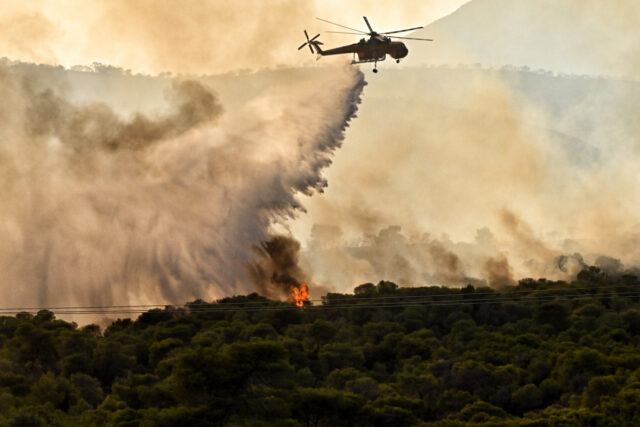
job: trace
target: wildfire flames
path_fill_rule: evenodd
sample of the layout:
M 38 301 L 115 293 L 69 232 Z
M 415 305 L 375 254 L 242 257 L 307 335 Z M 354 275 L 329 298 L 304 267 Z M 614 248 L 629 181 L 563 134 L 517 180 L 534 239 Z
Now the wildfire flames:
M 308 301 L 309 297 L 308 286 L 304 282 L 300 282 L 298 286 L 291 286 L 291 296 L 293 300 L 298 307 L 303 307 L 305 301 Z

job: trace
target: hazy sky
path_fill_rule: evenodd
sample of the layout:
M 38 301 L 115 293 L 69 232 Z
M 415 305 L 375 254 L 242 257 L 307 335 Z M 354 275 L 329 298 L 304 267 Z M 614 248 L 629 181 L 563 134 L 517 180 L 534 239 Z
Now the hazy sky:
M 239 68 L 256 68 L 312 62 L 315 58 L 295 49 L 303 40 L 302 29 L 312 32 L 329 29 L 329 25 L 315 20 L 316 16 L 365 29 L 361 16 L 366 15 L 378 31 L 392 30 L 426 24 L 453 11 L 467 1 L 463 0 L 410 0 L 401 2 L 391 1 L 356 0 L 346 3 L 336 0 L 244 0 L 232 2 L 217 0 L 189 0 L 179 1 L 157 0 L 120 0 L 106 1 L 36 0 L 28 2 L 12 2 L 4 0 L 0 4 L 0 55 L 11 59 L 68 66 L 98 62 L 147 73 L 170 72 L 213 74 Z M 330 45 L 337 43 L 352 43 L 351 36 L 328 36 L 323 39 Z

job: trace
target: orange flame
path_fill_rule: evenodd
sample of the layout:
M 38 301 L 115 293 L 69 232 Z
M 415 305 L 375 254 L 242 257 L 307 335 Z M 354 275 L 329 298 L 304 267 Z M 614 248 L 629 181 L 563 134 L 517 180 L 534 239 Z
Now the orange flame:
M 308 301 L 309 297 L 308 286 L 304 282 L 300 282 L 299 287 L 292 286 L 291 291 L 291 296 L 293 300 L 298 307 L 303 307 L 305 301 Z

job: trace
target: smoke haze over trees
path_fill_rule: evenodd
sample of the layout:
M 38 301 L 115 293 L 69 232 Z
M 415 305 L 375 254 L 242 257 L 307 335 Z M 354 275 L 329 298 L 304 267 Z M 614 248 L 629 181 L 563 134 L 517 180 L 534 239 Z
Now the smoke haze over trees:
M 348 141 L 327 173 L 330 185 L 324 194 L 303 201 L 309 212 L 291 226 L 309 253 L 306 260 L 317 284 L 375 281 L 383 277 L 405 285 L 447 283 L 464 285 L 472 279 L 491 282 L 487 267 L 501 264 L 504 278 L 539 277 L 572 279 L 582 267 L 578 257 L 593 265 L 601 255 L 617 258 L 629 268 L 637 267 L 639 226 L 636 207 L 640 201 L 636 176 L 640 142 L 636 117 L 640 108 L 640 84 L 634 81 L 609 78 L 558 75 L 512 68 L 484 69 L 477 67 L 439 67 L 435 68 L 385 69 L 367 89 L 367 98 L 347 135 Z M 559 257 L 569 260 L 559 265 Z
M 633 76 L 633 63 L 615 63 L 614 59 L 632 57 L 637 40 L 625 33 L 637 19 L 636 8 L 620 3 L 605 9 L 597 3 L 475 0 L 421 31 L 438 41 L 427 46 L 410 44 L 410 63 L 478 63 L 483 67 L 394 69 L 391 63 L 368 89 L 367 98 L 347 135 L 348 142 L 332 166 L 322 175 L 352 113 L 363 77 L 350 71 L 326 72 L 320 68 L 263 70 L 256 73 L 236 72 L 218 76 L 144 77 L 108 65 L 78 66 L 72 70 L 4 61 L 2 91 L 13 104 L 2 113 L 6 119 L 3 192 L 16 203 L 4 204 L 0 264 L 5 269 L 0 291 L 9 301 L 50 301 L 69 292 L 77 302 L 110 302 L 114 282 L 123 301 L 180 301 L 190 296 L 215 296 L 222 285 L 231 292 L 254 290 L 245 266 L 255 261 L 255 249 L 279 232 L 302 243 L 296 259 L 315 290 L 344 289 L 360 281 L 393 280 L 403 285 L 472 283 L 505 286 L 524 276 L 570 279 L 584 266 L 608 255 L 628 268 L 636 267 L 638 224 L 634 209 L 640 201 L 636 189 L 638 84 L 623 79 L 557 75 L 502 66 L 512 64 L 563 72 Z M 242 9 L 208 2 L 176 12 L 169 2 L 140 3 L 123 15 L 124 2 L 111 2 L 109 7 L 82 7 L 72 13 L 87 19 L 74 20 L 42 1 L 38 6 L 6 6 L 5 51 L 20 57 L 55 63 L 61 52 L 88 53 L 137 70 L 143 61 L 155 72 L 209 71 L 226 57 L 229 68 L 273 64 L 281 51 L 263 48 L 264 32 L 269 32 L 268 47 L 285 46 L 290 33 L 269 19 L 258 19 L 263 6 L 253 8 L 228 35 L 229 44 L 203 54 L 215 41 L 215 34 L 239 22 Z M 284 1 L 270 12 L 293 22 L 311 15 L 317 5 Z M 550 37 L 536 44 L 494 34 L 522 28 L 520 17 L 531 17 L 529 36 Z M 70 34 L 82 34 L 93 22 L 98 26 L 78 49 L 68 49 Z M 126 37 L 145 57 L 121 49 L 114 56 L 115 38 Z M 216 15 L 229 18 L 218 26 L 181 25 Z M 580 49 L 575 40 L 592 33 L 604 41 Z M 322 198 L 294 196 L 331 184 Z M 272 225 L 304 209 L 308 212 L 273 229 Z M 233 35 L 254 21 L 256 25 L 241 38 Z M 312 142 L 291 153 L 301 137 Z M 259 34 L 253 50 L 240 48 Z M 591 25 L 600 11 L 610 19 Z M 441 55 L 461 53 L 456 46 L 465 48 L 459 60 Z M 62 35 L 57 24 L 74 21 Z M 513 52 L 527 54 L 531 62 L 523 63 Z M 229 205 L 228 194 L 246 194 Z M 15 144 L 16 138 L 38 141 L 33 144 Z M 93 243 L 108 234 L 110 245 Z M 567 54 L 539 47 L 545 43 Z M 395 11 L 399 20 L 412 17 Z M 15 31 L 25 34 L 19 44 Z M 6 285 L 25 280 L 25 286 Z M 351 7 L 369 6 L 365 0 Z M 549 31 L 537 28 L 546 21 Z
M 586 263 L 597 264 L 604 255 L 619 260 L 625 268 L 636 268 L 635 194 L 632 187 L 637 141 L 634 114 L 638 84 L 623 80 L 562 76 L 511 69 L 489 70 L 462 68 L 387 70 L 367 92 L 368 99 L 347 134 L 349 140 L 324 178 L 317 179 L 329 157 L 312 158 L 302 164 L 281 147 L 273 104 L 291 112 L 278 92 L 296 91 L 299 102 L 308 103 L 321 82 L 336 79 L 322 69 L 283 69 L 185 79 L 142 76 L 99 64 L 74 70 L 5 62 L 4 88 L 14 99 L 30 98 L 23 111 L 32 145 L 7 149 L 4 159 L 41 159 L 28 167 L 19 186 L 17 169 L 6 168 L 5 189 L 16 202 L 31 191 L 46 204 L 28 216 L 19 213 L 30 205 L 4 204 L 4 218 L 20 215 L 23 222 L 4 223 L 5 241 L 18 242 L 17 227 L 32 221 L 30 235 L 43 228 L 42 240 L 30 239 L 3 251 L 6 284 L 21 276 L 31 285 L 22 287 L 3 286 L 4 295 L 16 304 L 53 302 L 63 288 L 79 303 L 99 304 L 114 301 L 110 282 L 128 291 L 118 293 L 119 302 L 175 302 L 204 295 L 221 296 L 217 282 L 233 293 L 256 289 L 245 266 L 259 258 L 255 250 L 273 234 L 291 231 L 301 244 L 297 258 L 313 293 L 347 289 L 353 282 L 389 279 L 404 285 L 443 284 L 464 286 L 468 283 L 505 286 L 524 276 L 572 279 Z M 196 230 L 215 217 L 200 214 L 206 210 L 220 212 L 220 201 L 200 196 L 202 190 L 224 195 L 217 182 L 204 187 L 202 167 L 238 177 L 256 172 L 255 167 L 220 168 L 189 149 L 207 138 L 217 151 L 223 138 L 239 136 L 248 122 L 239 118 L 253 117 L 273 127 L 267 144 L 261 135 L 238 139 L 223 152 L 227 159 L 256 158 L 262 166 L 281 155 L 279 173 L 291 173 L 291 188 L 326 188 L 323 194 L 297 200 L 286 197 L 277 203 L 308 211 L 278 230 L 260 227 L 241 242 Z M 119 241 L 117 231 L 109 230 L 111 245 L 92 244 L 103 231 L 114 227 L 129 231 L 154 223 L 157 231 Z M 159 183 L 174 178 L 180 195 L 192 182 L 196 203 L 176 203 Z M 168 245 L 163 251 L 145 254 L 147 244 L 183 241 L 185 246 Z M 35 269 L 11 261 L 17 246 L 34 265 Z M 211 259 L 235 259 L 232 269 L 219 270 Z M 60 185 L 77 195 L 70 198 L 49 190 Z M 310 121 L 305 119 L 295 126 L 306 135 Z M 308 111 L 316 121 L 319 105 L 315 101 Z M 324 141 L 317 147 L 321 154 L 335 143 Z M 67 237 L 79 232 L 94 237 L 77 240 Z M 187 245 L 187 235 L 198 236 L 196 247 Z M 177 218 L 191 214 L 198 227 Z M 166 195 L 139 188 L 148 183 Z M 181 214 L 152 216 L 157 209 Z M 273 204 L 272 193 L 255 190 Z M 18 117 L 16 109 L 8 109 L 4 117 Z M 235 216 L 238 227 L 252 221 Z M 220 252 L 241 244 L 241 252 Z M 200 246 L 204 235 L 213 243 Z M 226 129 L 224 135 L 207 129 Z M 135 178 L 135 186 L 121 182 Z M 138 214 L 141 223 L 130 222 Z M 104 255 L 111 250 L 117 259 Z

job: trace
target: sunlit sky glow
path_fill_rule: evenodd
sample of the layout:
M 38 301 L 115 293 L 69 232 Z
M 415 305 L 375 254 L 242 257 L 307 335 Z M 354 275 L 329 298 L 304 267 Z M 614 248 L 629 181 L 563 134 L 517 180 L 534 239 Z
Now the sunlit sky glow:
M 315 32 L 331 29 L 329 25 L 316 20 L 317 16 L 365 30 L 362 16 L 367 15 L 377 31 L 387 31 L 427 24 L 454 11 L 467 0 L 433 0 L 385 1 L 359 0 L 346 3 L 336 0 L 310 1 L 288 0 L 244 0 L 236 2 L 210 1 L 183 1 L 179 2 L 146 0 L 128 1 L 117 0 L 106 2 L 92 0 L 80 2 L 65 0 L 36 0 L 28 2 L 0 2 L 0 55 L 15 60 L 69 66 L 98 62 L 146 73 L 164 72 L 210 74 L 242 68 L 255 69 L 280 65 L 299 65 L 315 59 L 294 49 L 301 43 L 303 28 Z M 322 35 L 327 45 L 352 43 L 352 37 L 339 35 Z

